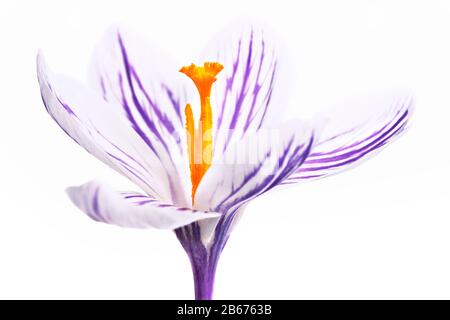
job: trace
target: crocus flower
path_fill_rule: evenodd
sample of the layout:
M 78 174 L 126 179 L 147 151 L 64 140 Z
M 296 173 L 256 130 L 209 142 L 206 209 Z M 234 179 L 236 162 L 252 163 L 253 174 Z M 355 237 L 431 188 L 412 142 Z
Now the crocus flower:
M 125 227 L 172 229 L 190 258 L 195 284 L 195 298 L 212 299 L 215 270 L 221 253 L 235 224 L 249 201 L 262 194 L 279 186 L 329 176 L 355 166 L 374 154 L 404 131 L 411 113 L 412 101 L 408 96 L 389 95 L 369 101 L 364 109 L 355 107 L 352 112 L 330 114 L 318 130 L 315 126 L 299 120 L 281 121 L 280 115 L 284 106 L 282 65 L 273 40 L 257 26 L 231 29 L 209 49 L 200 65 L 168 63 L 167 57 L 121 30 L 111 29 L 95 50 L 91 73 L 92 87 L 87 87 L 70 78 L 52 73 L 47 67 L 41 54 L 37 57 L 37 73 L 43 101 L 47 111 L 60 127 L 81 147 L 136 184 L 140 191 L 126 192 L 115 191 L 95 180 L 81 186 L 68 188 L 68 195 L 75 205 L 94 220 Z

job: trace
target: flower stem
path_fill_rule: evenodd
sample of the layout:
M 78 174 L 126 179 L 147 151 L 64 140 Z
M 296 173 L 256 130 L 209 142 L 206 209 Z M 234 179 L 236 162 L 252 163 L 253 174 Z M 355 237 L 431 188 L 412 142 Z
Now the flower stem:
M 200 233 L 198 229 L 198 225 L 195 223 L 175 230 L 176 234 L 187 254 L 191 263 L 195 292 L 195 300 L 212 300 L 215 276 L 215 274 L 217 265 L 224 243 L 221 241 L 216 240 L 212 245 L 206 247 L 201 240 Z
M 210 272 L 208 265 L 196 266 L 193 264 L 192 266 L 194 282 L 195 292 L 195 300 L 212 300 L 213 290 L 214 284 L 215 272 Z
M 211 253 L 206 250 L 197 250 L 190 255 L 191 266 L 192 268 L 196 300 L 211 300 L 212 298 L 214 285 L 215 275 L 217 260 L 215 255 L 211 255 Z

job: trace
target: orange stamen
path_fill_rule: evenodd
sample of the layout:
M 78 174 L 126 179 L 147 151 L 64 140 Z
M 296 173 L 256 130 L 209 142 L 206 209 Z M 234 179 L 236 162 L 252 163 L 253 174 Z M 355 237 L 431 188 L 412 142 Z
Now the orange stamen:
M 205 62 L 203 66 L 196 66 L 194 63 L 189 66 L 180 68 L 180 71 L 188 76 L 193 81 L 197 88 L 200 96 L 201 112 L 198 126 L 195 128 L 192 110 L 190 104 L 187 104 L 185 109 L 186 121 L 186 129 L 188 144 L 188 151 L 191 175 L 192 187 L 192 201 L 193 203 L 197 188 L 202 178 L 211 165 L 213 152 L 212 143 L 212 109 L 210 101 L 210 97 L 212 85 L 216 80 L 216 76 L 223 68 L 222 64 L 215 62 Z

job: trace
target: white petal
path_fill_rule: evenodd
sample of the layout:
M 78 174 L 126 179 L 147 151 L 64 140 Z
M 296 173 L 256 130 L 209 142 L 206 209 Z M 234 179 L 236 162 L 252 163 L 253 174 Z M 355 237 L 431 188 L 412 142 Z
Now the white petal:
M 175 229 L 196 221 L 218 217 L 219 213 L 207 212 L 203 212 L 175 206 L 163 203 L 151 197 L 141 194 L 133 192 L 115 192 L 99 182 L 93 181 L 80 186 L 67 188 L 67 192 L 70 198 L 76 206 L 94 220 L 124 227 L 141 228 Z
M 114 102 L 108 103 L 76 81 L 66 77 L 53 74 L 46 66 L 41 53 L 37 59 L 38 78 L 44 103 L 48 112 L 63 130 L 75 141 L 92 154 L 116 170 L 129 178 L 149 194 L 172 203 L 188 203 L 188 191 L 184 191 L 183 186 L 173 168 L 183 166 L 183 159 L 175 158 L 167 159 L 160 142 L 151 140 L 146 135 L 142 136 L 128 124 L 118 112 Z M 178 163 L 171 166 L 171 162 Z
M 186 206 L 189 201 L 190 178 L 188 162 L 186 152 L 186 136 L 184 128 L 184 117 L 185 95 L 182 84 L 185 77 L 178 72 L 180 66 L 170 59 L 168 54 L 151 45 L 142 37 L 122 28 L 111 27 L 106 33 L 94 51 L 90 72 L 90 80 L 96 90 L 105 100 L 113 102 L 119 113 L 139 135 L 145 137 L 153 143 L 158 150 L 159 155 L 175 184 L 182 184 L 185 191 L 182 201 Z
M 285 105 L 281 101 L 286 94 L 280 90 L 286 87 L 282 76 L 287 75 L 282 70 L 275 42 L 275 37 L 266 29 L 259 26 L 239 25 L 227 29 L 219 35 L 209 47 L 205 59 L 212 61 L 218 61 L 224 65 L 224 70 L 217 76 L 217 80 L 213 88 L 212 102 L 215 107 L 214 112 L 214 150 L 222 152 L 230 145 L 239 140 L 246 131 L 254 131 L 271 123 L 274 118 L 279 118 Z
M 388 144 L 400 136 L 406 129 L 413 110 L 413 100 L 411 95 L 395 93 L 376 96 L 348 104 L 345 108 L 336 108 L 334 114 L 330 116 L 329 122 L 319 140 L 302 166 L 290 177 L 283 183 L 290 184 L 305 180 L 321 178 L 344 171 L 361 163 L 377 153 Z
M 301 165 L 308 155 L 313 142 L 313 134 L 311 128 L 303 122 L 297 121 L 292 121 L 285 124 L 278 129 L 266 130 L 261 130 L 255 133 L 247 135 L 241 140 L 228 148 L 222 156 L 217 158 L 208 170 L 200 183 L 195 196 L 195 208 L 202 210 L 209 210 L 224 213 L 233 211 L 255 197 L 271 189 L 280 183 L 297 169 Z

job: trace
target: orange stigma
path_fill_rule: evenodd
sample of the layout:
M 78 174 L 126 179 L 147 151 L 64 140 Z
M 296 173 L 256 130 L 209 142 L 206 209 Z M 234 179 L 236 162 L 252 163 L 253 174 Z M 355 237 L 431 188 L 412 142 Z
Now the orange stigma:
M 215 62 L 205 62 L 203 66 L 196 66 L 194 63 L 186 67 L 182 67 L 179 71 L 187 75 L 194 83 L 200 95 L 201 112 L 199 122 L 197 128 L 195 128 L 193 113 L 190 104 L 187 104 L 185 109 L 187 141 L 192 185 L 192 202 L 193 202 L 198 185 L 211 164 L 213 154 L 212 139 L 212 109 L 210 101 L 210 97 L 212 85 L 216 80 L 216 76 L 223 68 L 222 64 Z

